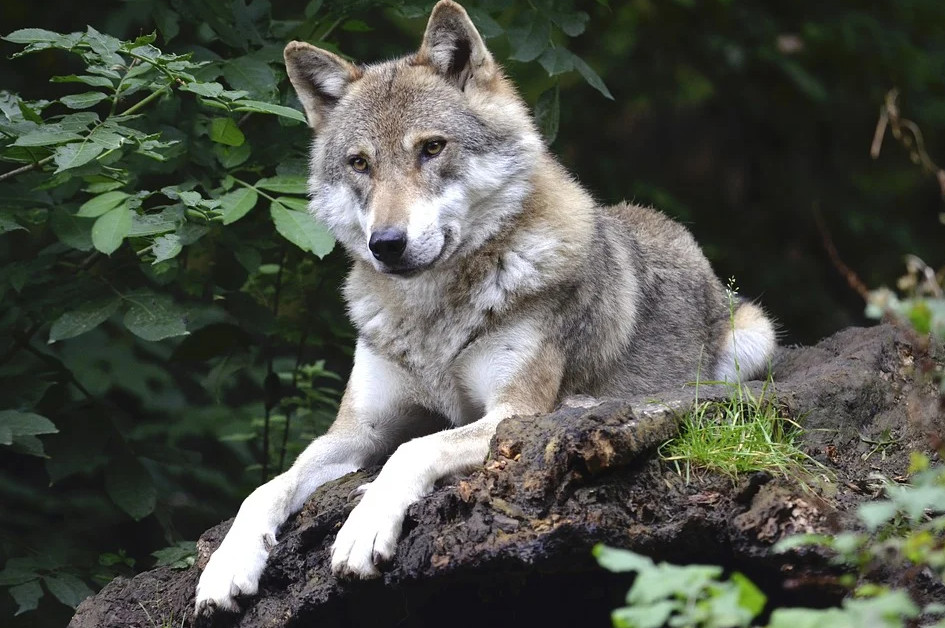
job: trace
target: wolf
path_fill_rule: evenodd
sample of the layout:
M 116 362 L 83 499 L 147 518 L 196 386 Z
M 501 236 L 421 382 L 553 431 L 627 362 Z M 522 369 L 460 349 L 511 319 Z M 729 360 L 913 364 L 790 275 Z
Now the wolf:
M 197 614 L 237 609 L 236 596 L 254 594 L 279 528 L 321 484 L 387 458 L 377 478 L 355 491 L 362 497 L 336 535 L 331 552 L 331 571 L 338 577 L 373 578 L 394 555 L 407 508 L 432 491 L 436 480 L 474 470 L 486 457 L 491 438 L 502 419 L 550 412 L 568 394 L 620 397 L 671 389 L 696 379 L 745 380 L 764 373 L 777 343 L 773 323 L 756 303 L 733 301 L 687 229 L 655 210 L 630 204 L 600 207 L 551 155 L 524 104 L 460 4 L 443 0 L 433 8 L 419 51 L 403 58 L 360 66 L 303 42 L 289 42 L 284 54 L 287 71 L 314 135 L 310 164 L 310 212 L 330 229 L 352 260 L 343 295 L 358 335 L 352 371 L 334 425 L 306 448 L 289 470 L 250 493 L 200 578 L 195 598 Z

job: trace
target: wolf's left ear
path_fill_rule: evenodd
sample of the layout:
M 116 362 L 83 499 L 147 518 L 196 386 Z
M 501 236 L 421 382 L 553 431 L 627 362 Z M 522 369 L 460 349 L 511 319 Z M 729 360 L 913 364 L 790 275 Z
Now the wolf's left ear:
M 361 71 L 354 65 L 332 53 L 315 47 L 305 42 L 292 41 L 285 47 L 284 56 L 288 76 L 303 106 L 309 126 L 317 131 L 325 117 L 347 91 L 351 83 L 361 77 Z
M 440 74 L 463 89 L 470 78 L 484 82 L 492 78 L 496 65 L 477 30 L 463 7 L 451 0 L 441 0 L 434 8 L 429 19 L 422 44 L 416 56 L 416 62 L 429 64 Z

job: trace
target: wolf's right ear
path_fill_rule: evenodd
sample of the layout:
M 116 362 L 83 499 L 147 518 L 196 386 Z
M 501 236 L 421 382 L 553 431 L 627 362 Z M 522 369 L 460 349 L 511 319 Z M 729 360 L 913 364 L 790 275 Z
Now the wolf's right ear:
M 310 127 L 317 130 L 327 114 L 337 103 L 345 93 L 352 82 L 361 77 L 361 71 L 354 65 L 334 54 L 304 42 L 292 41 L 285 47 L 284 56 L 288 76 L 302 104 Z
M 432 10 L 425 32 L 422 44 L 416 56 L 416 62 L 430 65 L 441 75 L 463 90 L 470 78 L 484 85 L 493 78 L 497 67 L 482 38 L 463 7 L 452 0 L 440 0 Z

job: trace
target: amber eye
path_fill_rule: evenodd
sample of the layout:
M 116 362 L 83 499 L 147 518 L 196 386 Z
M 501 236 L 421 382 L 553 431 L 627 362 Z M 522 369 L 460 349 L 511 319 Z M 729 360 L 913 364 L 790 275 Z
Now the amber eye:
M 430 140 L 425 142 L 422 148 L 422 155 L 425 157 L 433 157 L 441 153 L 445 147 L 446 141 L 444 140 Z
M 369 167 L 368 163 L 366 159 L 360 156 L 354 156 L 349 159 L 349 165 L 356 171 L 362 173 L 367 172 Z

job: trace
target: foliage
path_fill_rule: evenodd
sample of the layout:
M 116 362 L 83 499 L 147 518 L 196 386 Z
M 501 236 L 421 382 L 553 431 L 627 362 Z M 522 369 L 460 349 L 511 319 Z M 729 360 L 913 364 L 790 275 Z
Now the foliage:
M 727 626 L 746 626 L 763 609 L 767 597 L 746 577 L 736 572 L 724 581 L 720 579 L 723 569 L 717 566 L 697 565 L 677 566 L 663 562 L 657 564 L 650 559 L 634 552 L 597 545 L 593 551 L 600 565 L 613 572 L 633 572 L 637 575 L 626 597 L 627 606 L 616 610 L 612 614 L 613 625 L 617 628 L 660 628 L 665 625 L 678 626 L 700 626 L 715 628 Z
M 888 288 L 879 288 L 870 293 L 866 312 L 868 317 L 879 319 L 888 314 L 907 322 L 908 326 L 923 336 L 928 334 L 945 341 L 945 295 L 942 290 L 945 285 L 945 269 L 937 273 L 915 255 L 907 255 L 906 260 L 907 273 L 898 280 L 897 286 L 902 293 L 901 297 Z
M 141 31 L 133 3 L 110 17 L 117 31 L 150 33 L 124 39 L 92 26 L 69 34 L 32 26 L 4 34 L 3 40 L 15 48 L 12 65 L 39 59 L 50 82 L 32 97 L 0 90 L 0 162 L 10 166 L 0 173 L 0 331 L 0 375 L 6 384 L 0 394 L 0 494 L 6 505 L 0 519 L 0 586 L 8 587 L 18 614 L 36 609 L 45 592 L 71 608 L 112 577 L 155 564 L 183 568 L 194 561 L 193 535 L 231 513 L 252 485 L 284 469 L 308 439 L 326 429 L 338 404 L 340 372 L 347 368 L 352 340 L 337 293 L 344 262 L 330 234 L 307 214 L 306 155 L 310 135 L 282 67 L 282 48 L 290 39 L 305 39 L 338 51 L 338 37 L 374 28 L 361 18 L 387 7 L 386 23 L 413 31 L 399 54 L 417 44 L 429 2 L 310 3 L 297 7 L 290 20 L 277 18 L 266 0 L 186 3 L 153 0 Z M 500 39 L 512 58 L 544 69 L 549 81 L 539 99 L 541 127 L 552 140 L 559 124 L 558 79 L 572 71 L 609 98 L 607 87 L 587 63 L 565 46 L 585 29 L 589 16 L 566 3 L 547 0 L 525 7 L 486 2 L 468 9 L 485 36 Z
M 836 535 L 803 535 L 782 541 L 775 549 L 785 551 L 806 545 L 817 545 L 835 551 L 835 561 L 841 565 L 854 568 L 860 573 L 867 574 L 895 562 L 906 563 L 930 569 L 945 583 L 945 467 L 931 467 L 928 457 L 914 452 L 910 466 L 911 480 L 910 485 L 899 485 L 887 480 L 885 487 L 886 498 L 859 505 L 857 515 L 865 530 L 844 532 Z
M 613 625 L 618 628 L 659 628 L 666 625 L 682 628 L 751 627 L 764 609 L 767 598 L 746 578 L 735 571 L 723 580 L 721 567 L 698 565 L 679 566 L 654 562 L 648 558 L 632 552 L 598 545 L 593 551 L 599 563 L 608 570 L 618 572 L 631 571 L 637 574 L 626 600 L 628 606 L 613 611 Z M 802 535 L 781 541 L 775 551 L 789 551 L 804 545 L 818 545 L 835 551 L 837 563 L 855 570 L 863 579 L 872 570 L 895 558 L 934 572 L 941 586 L 945 584 L 945 467 L 930 468 L 928 458 L 916 454 L 913 459 L 913 483 L 909 486 L 887 485 L 887 498 L 860 505 L 858 515 L 867 532 L 846 532 L 835 536 Z M 837 609 L 777 608 L 771 612 L 767 628 L 818 628 L 822 626 L 857 628 L 864 626 L 903 628 L 922 615 L 929 626 L 945 627 L 945 605 L 932 602 L 921 608 L 906 591 L 877 585 L 864 581 Z M 842 580 L 852 587 L 859 578 L 851 573 Z

